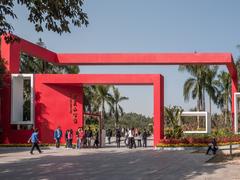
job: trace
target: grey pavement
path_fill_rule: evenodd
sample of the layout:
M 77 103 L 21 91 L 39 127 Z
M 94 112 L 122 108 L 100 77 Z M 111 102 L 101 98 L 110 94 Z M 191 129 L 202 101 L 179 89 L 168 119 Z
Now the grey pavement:
M 29 154 L 29 148 L 0 148 L 0 180 L 9 179 L 61 179 L 100 180 L 115 180 L 122 179 L 120 180 L 163 179 L 223 179 L 224 177 L 228 179 L 240 179 L 239 167 L 239 163 L 223 164 L 212 164 L 205 162 L 213 156 L 202 153 L 193 153 L 189 151 L 163 151 L 155 150 L 152 148 L 136 148 L 138 149 L 117 148 L 83 149 L 79 150 L 73 149 L 66 149 L 62 147 L 59 149 L 52 147 L 43 150 L 45 151 L 41 154 L 35 151 L 33 156 Z

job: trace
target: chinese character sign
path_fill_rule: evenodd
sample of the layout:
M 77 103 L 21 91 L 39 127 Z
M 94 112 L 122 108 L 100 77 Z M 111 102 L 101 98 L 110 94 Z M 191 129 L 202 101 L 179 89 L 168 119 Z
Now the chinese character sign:
M 74 123 L 77 123 L 78 116 L 77 101 L 78 96 L 76 95 L 71 95 L 70 98 L 70 112 L 72 116 L 72 119 Z

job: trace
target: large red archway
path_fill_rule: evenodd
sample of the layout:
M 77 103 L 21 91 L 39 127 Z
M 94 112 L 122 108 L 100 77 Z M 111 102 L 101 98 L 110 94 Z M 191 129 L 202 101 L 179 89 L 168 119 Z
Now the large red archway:
M 6 44 L 3 37 L 1 37 L 1 57 L 7 61 L 7 68 L 10 74 L 13 73 L 19 73 L 20 60 L 19 60 L 21 51 L 28 54 L 42 59 L 46 61 L 58 64 L 77 65 L 167 65 L 190 64 L 207 64 L 226 65 L 228 69 L 231 76 L 232 82 L 232 118 L 235 112 L 234 107 L 234 93 L 237 92 L 237 71 L 235 67 L 231 53 L 118 53 L 104 54 L 106 53 L 96 54 L 92 53 L 88 54 L 70 54 L 56 53 L 27 41 L 23 39 L 18 43 Z M 10 87 L 6 87 L 3 91 L 2 96 L 2 100 L 6 106 L 2 106 L 2 116 L 4 127 L 10 123 L 10 117 L 11 95 Z M 6 133 L 7 128 L 3 128 L 3 134 Z
M 163 76 L 155 74 L 143 74 L 139 75 L 131 74 L 124 74 L 119 75 L 115 74 L 103 74 L 99 75 L 87 74 L 41 74 L 36 74 L 34 80 L 35 78 L 35 88 L 34 92 L 38 95 L 36 102 L 35 118 L 36 124 L 35 124 L 40 130 L 41 139 L 47 142 L 51 142 L 52 140 L 51 131 L 55 129 L 57 126 L 61 125 L 63 131 L 70 128 L 76 131 L 79 126 L 82 127 L 84 122 L 83 101 L 83 85 L 103 84 L 126 85 L 153 85 L 154 107 L 153 115 L 154 129 L 154 146 L 164 137 L 164 91 L 163 86 L 164 88 Z M 71 94 L 76 96 L 76 103 L 77 101 L 76 109 L 78 113 L 76 122 L 72 121 L 71 113 L 69 113 L 69 102 L 71 98 Z M 45 112 L 42 112 L 44 108 Z

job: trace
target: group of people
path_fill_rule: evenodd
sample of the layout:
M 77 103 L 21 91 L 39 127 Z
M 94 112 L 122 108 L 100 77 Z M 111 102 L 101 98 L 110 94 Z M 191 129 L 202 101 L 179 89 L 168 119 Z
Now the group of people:
M 84 130 L 82 127 L 79 127 L 76 132 L 76 148 L 79 149 L 84 146 L 85 147 L 91 147 L 91 143 L 92 139 L 94 139 L 94 143 L 93 146 L 97 148 L 99 147 L 99 136 L 97 131 L 94 137 L 93 134 L 93 133 L 90 127 L 85 131 Z M 71 149 L 69 148 L 73 148 L 73 130 L 71 129 L 67 129 L 65 133 L 65 136 L 66 148 Z M 54 138 L 56 143 L 56 147 L 59 148 L 60 146 L 60 140 L 62 136 L 62 132 L 59 126 L 54 132 Z
M 135 141 L 137 141 L 138 147 L 142 147 L 142 144 L 143 146 L 143 147 L 147 147 L 147 140 L 148 134 L 145 128 L 142 133 L 136 128 L 126 129 L 122 129 L 122 132 L 120 128 L 117 128 L 116 131 L 115 135 L 116 137 L 116 141 L 117 147 L 120 147 L 121 140 L 122 139 L 120 138 L 124 136 L 124 142 L 127 147 L 132 148 L 134 147 L 135 149 L 137 146 Z M 111 129 L 108 129 L 106 134 L 108 139 L 108 143 L 111 144 L 111 140 L 112 134 L 113 134 Z M 143 144 L 142 143 L 143 141 Z
M 142 146 L 141 143 L 141 138 L 143 141 L 143 147 L 147 147 L 147 138 L 148 134 L 145 128 L 142 134 L 141 132 L 133 128 L 125 131 L 125 139 L 124 141 L 127 147 L 132 148 L 136 148 L 136 145 L 135 138 L 138 142 L 138 146 Z M 91 147 L 91 141 L 93 137 L 93 135 L 92 131 L 89 126 L 88 130 L 84 131 L 80 126 L 76 132 L 77 145 L 77 149 L 80 149 L 82 145 L 84 146 Z M 36 148 L 39 152 L 39 153 L 43 153 L 42 152 L 38 144 L 40 143 L 39 139 L 38 138 L 38 130 L 36 127 L 33 132 L 28 141 L 28 143 L 32 143 L 32 148 L 31 146 L 30 154 L 33 154 L 33 150 Z M 72 128 L 68 130 L 66 130 L 65 137 L 66 144 L 66 148 L 72 148 L 73 132 Z M 54 132 L 54 137 L 56 144 L 56 148 L 60 148 L 60 140 L 62 136 L 62 131 L 59 126 Z M 206 154 L 208 154 L 210 150 L 211 151 L 212 151 L 214 155 L 218 149 L 217 142 L 215 138 L 214 137 L 212 141 L 209 145 Z M 121 133 L 120 128 L 116 129 L 116 139 L 117 147 L 120 147 L 121 137 Z M 98 148 L 99 141 L 99 137 L 98 132 L 97 132 L 94 139 L 94 147 Z M 110 144 L 111 142 L 112 132 L 109 128 L 107 131 L 107 135 L 109 143 Z

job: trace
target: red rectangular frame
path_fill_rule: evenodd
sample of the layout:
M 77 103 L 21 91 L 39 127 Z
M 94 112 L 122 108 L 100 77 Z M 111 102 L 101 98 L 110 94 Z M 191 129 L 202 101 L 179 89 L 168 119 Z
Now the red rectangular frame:
M 154 105 L 153 121 L 154 125 L 154 145 L 156 146 L 159 142 L 164 136 L 164 79 L 162 75 L 154 74 L 96 74 L 98 75 L 90 74 L 35 74 L 35 94 L 40 94 L 37 98 L 35 113 L 36 113 L 36 125 L 40 130 L 40 134 L 43 141 L 50 142 L 54 139 L 45 131 L 52 132 L 59 124 L 64 132 L 70 128 L 76 131 L 78 127 L 82 127 L 84 123 L 83 114 L 83 85 L 96 85 L 100 84 L 109 85 L 153 85 Z M 71 92 L 79 93 L 80 97 L 78 107 L 78 112 L 80 112 L 80 116 L 77 125 L 73 123 L 69 115 L 69 105 L 68 100 Z M 42 107 L 39 111 L 39 104 L 48 110 L 45 114 Z

